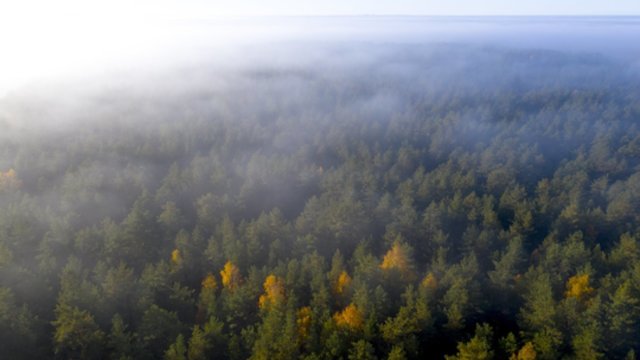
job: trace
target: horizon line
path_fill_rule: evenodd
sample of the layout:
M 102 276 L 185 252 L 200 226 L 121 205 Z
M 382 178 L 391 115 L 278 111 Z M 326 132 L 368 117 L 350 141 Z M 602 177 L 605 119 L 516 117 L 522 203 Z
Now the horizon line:
M 450 14 L 407 14 L 397 13 L 395 14 L 230 14 L 208 15 L 193 17 L 189 17 L 193 19 L 238 18 L 300 18 L 345 17 L 419 17 L 442 18 L 534 18 L 640 18 L 640 13 L 636 14 Z

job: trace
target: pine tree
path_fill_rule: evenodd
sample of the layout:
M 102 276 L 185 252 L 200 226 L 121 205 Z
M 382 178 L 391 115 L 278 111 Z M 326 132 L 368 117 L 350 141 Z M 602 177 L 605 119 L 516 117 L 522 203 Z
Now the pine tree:
M 491 344 L 492 343 L 493 331 L 490 325 L 486 324 L 477 324 L 474 337 L 469 341 L 465 343 L 458 343 L 457 347 L 458 353 L 454 356 L 446 356 L 446 360 L 474 360 L 493 359 L 494 355 Z
M 187 360 L 186 351 L 186 347 L 184 338 L 185 337 L 181 334 L 177 336 L 176 340 L 168 349 L 165 353 L 164 358 L 166 360 Z
M 88 311 L 67 305 L 59 305 L 56 309 L 56 318 L 52 323 L 55 329 L 54 334 L 54 349 L 57 357 L 62 358 L 100 359 L 103 355 L 106 336 L 96 323 L 93 316 Z

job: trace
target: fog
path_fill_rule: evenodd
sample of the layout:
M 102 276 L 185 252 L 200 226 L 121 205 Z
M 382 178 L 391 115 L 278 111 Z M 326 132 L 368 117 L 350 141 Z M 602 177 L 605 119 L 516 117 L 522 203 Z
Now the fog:
M 127 23 L 120 30 L 118 26 L 103 27 L 94 42 L 89 38 L 72 35 L 82 33 L 82 28 L 69 29 L 44 47 L 47 37 L 33 43 L 34 52 L 27 58 L 14 58 L 25 54 L 7 49 L 7 57 L 15 59 L 0 71 L 6 75 L 0 90 L 4 113 L 13 103 L 25 100 L 51 102 L 55 109 L 72 109 L 92 97 L 129 91 L 151 97 L 164 93 L 178 93 L 220 91 L 233 74 L 244 74 L 265 69 L 274 69 L 312 73 L 318 76 L 339 77 L 341 73 L 368 67 L 377 74 L 398 80 L 413 79 L 416 71 L 428 71 L 434 82 L 443 81 L 456 84 L 456 76 L 473 67 L 481 68 L 486 75 L 487 86 L 495 71 L 506 79 L 502 69 L 491 68 L 491 48 L 500 56 L 508 51 L 555 51 L 565 56 L 584 57 L 588 63 L 594 59 L 612 61 L 610 68 L 635 74 L 639 67 L 640 45 L 635 39 L 640 28 L 640 20 L 636 18 L 542 17 L 535 18 L 511 17 L 486 18 L 444 17 L 259 17 L 255 18 L 223 18 L 204 20 Z M 534 68 L 508 64 L 511 77 L 526 81 L 530 78 L 545 81 L 535 71 L 548 71 L 540 64 Z M 46 120 L 40 115 L 37 120 L 52 125 L 71 120 L 69 116 L 57 117 L 50 113 Z M 32 123 L 36 118 L 22 119 L 5 115 L 5 120 L 14 123 Z M 439 68 L 429 69 L 425 63 L 437 57 L 444 60 Z M 11 75 L 16 72 L 33 74 L 12 82 Z M 564 67 L 563 71 L 581 73 L 574 63 L 572 68 Z M 49 62 L 57 62 L 56 66 L 48 68 Z M 31 105 L 29 111 L 38 111 Z M 41 28 L 38 33 L 49 31 Z
M 271 17 L 128 23 L 110 33 L 115 24 L 87 24 L 86 34 L 73 25 L 33 41 L 31 50 L 11 52 L 0 74 L 13 74 L 0 87 L 0 311 L 0 348 L 0 352 L 18 358 L 170 358 L 205 331 L 210 358 L 276 358 L 268 344 L 284 338 L 282 358 L 351 356 L 361 345 L 383 359 L 398 347 L 410 358 L 440 357 L 457 352 L 483 322 L 495 328 L 495 345 L 512 333 L 514 346 L 496 351 L 505 360 L 531 341 L 544 358 L 555 358 L 550 349 L 575 355 L 585 329 L 606 329 L 606 316 L 584 316 L 595 323 L 574 325 L 574 314 L 614 311 L 613 297 L 639 267 L 640 256 L 625 258 L 640 231 L 640 102 L 640 18 L 504 17 Z M 634 337 L 609 339 L 603 330 L 593 347 L 611 359 L 640 349 Z M 529 318 L 541 287 L 557 311 L 543 327 Z M 301 326 L 296 317 L 304 306 L 312 310 L 311 338 L 281 333 Z M 271 290 L 265 278 L 285 287 L 278 308 L 263 305 Z M 584 274 L 592 277 L 580 296 L 571 295 L 571 280 Z M 345 325 L 345 308 L 368 320 Z M 539 333 L 558 333 L 552 346 L 541 346 Z M 235 285 L 220 269 L 238 266 Z M 401 315 L 416 314 L 417 324 L 404 328 Z
M 304 63 L 321 60 L 308 57 L 314 54 L 325 60 L 323 52 L 328 45 L 364 42 L 371 44 L 427 44 L 448 43 L 528 49 L 545 49 L 589 53 L 603 53 L 609 56 L 636 60 L 640 47 L 635 40 L 640 25 L 637 18 L 612 17 L 539 17 L 535 18 L 517 17 L 373 17 L 280 17 L 218 18 L 207 20 L 136 20 L 130 18 L 118 23 L 88 19 L 84 21 L 61 18 L 39 18 L 40 26 L 35 20 L 27 26 L 3 29 L 7 37 L 3 49 L 4 54 L 0 68 L 3 80 L 0 86 L 0 95 L 4 95 L 28 84 L 75 79 L 79 82 L 100 82 L 126 72 L 172 71 L 177 67 L 197 65 L 211 68 L 214 64 L 256 66 L 266 63 Z M 297 43 L 313 44 L 311 54 L 284 54 L 272 51 L 271 46 Z
M 110 149 L 121 133 L 139 137 L 139 141 L 164 141 L 156 136 L 169 137 L 160 127 L 223 125 L 227 131 L 237 132 L 242 136 L 258 136 L 265 145 L 241 147 L 232 156 L 242 163 L 255 152 L 294 154 L 337 121 L 344 130 L 369 122 L 386 127 L 393 120 L 423 111 L 458 112 L 460 136 L 447 139 L 455 146 L 488 142 L 497 131 L 491 108 L 505 96 L 575 92 L 598 93 L 604 91 L 632 91 L 638 79 L 640 43 L 633 40 L 640 29 L 640 18 L 558 18 L 356 17 L 277 17 L 273 18 L 223 18 L 211 20 L 142 24 L 152 44 L 136 53 L 123 52 L 87 68 L 55 72 L 7 91 L 0 101 L 0 137 L 6 144 L 1 168 L 16 167 L 14 150 L 25 144 L 32 144 L 34 153 L 22 156 L 46 157 L 43 148 L 56 149 L 63 163 L 68 141 L 91 135 Z M 98 161 L 104 172 L 119 161 L 127 162 L 130 149 L 116 156 L 108 150 L 104 162 Z M 24 184 L 34 184 L 42 171 L 26 168 L 23 173 L 35 172 Z M 189 161 L 195 154 L 185 153 L 183 158 L 166 158 L 160 162 Z M 565 109 L 561 113 L 574 112 L 573 116 L 593 118 L 583 110 Z M 150 180 L 167 170 L 159 166 L 158 173 L 142 172 Z M 276 128 L 261 134 L 254 134 L 254 125 L 264 130 L 275 124 Z M 337 140 L 362 135 L 345 132 Z M 545 115 L 532 104 L 532 115 Z M 71 54 L 61 54 L 63 59 L 83 50 L 80 46 Z M 140 163 L 155 169 L 158 164 Z M 212 150 L 206 146 L 197 152 Z M 248 175 L 240 171 L 245 182 Z

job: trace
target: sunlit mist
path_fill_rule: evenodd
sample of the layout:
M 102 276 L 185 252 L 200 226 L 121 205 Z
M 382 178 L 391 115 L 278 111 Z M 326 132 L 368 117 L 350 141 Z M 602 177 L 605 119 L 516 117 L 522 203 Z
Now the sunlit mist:
M 142 62 L 153 63 L 164 55 L 160 50 L 169 48 L 169 44 L 177 42 L 181 35 L 178 28 L 179 21 L 191 13 L 176 11 L 175 2 L 163 1 L 110 1 L 106 2 L 73 0 L 51 1 L 28 0 L 24 1 L 5 1 L 0 4 L 0 43 L 2 56 L 0 56 L 0 94 L 31 81 L 50 78 L 75 77 L 116 68 L 127 68 Z

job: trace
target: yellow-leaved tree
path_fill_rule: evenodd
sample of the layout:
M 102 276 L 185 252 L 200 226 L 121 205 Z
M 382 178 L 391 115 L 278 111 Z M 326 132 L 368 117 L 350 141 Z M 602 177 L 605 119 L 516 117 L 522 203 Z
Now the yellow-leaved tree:
M 182 259 L 183 261 L 182 255 L 179 249 L 174 249 L 171 253 L 171 263 L 176 266 L 180 266 L 182 263 Z
M 575 298 L 579 300 L 582 300 L 588 297 L 593 293 L 594 289 L 590 286 L 589 281 L 589 274 L 579 274 L 569 278 L 566 285 L 567 289 L 565 296 L 568 298 Z
M 216 291 L 218 286 L 216 278 L 214 274 L 208 273 L 204 278 L 201 283 L 202 289 L 201 287 L 199 306 L 198 313 L 198 317 L 203 319 L 209 317 L 215 313 L 216 305 Z
M 338 277 L 334 286 L 334 290 L 335 294 L 340 295 L 342 295 L 352 282 L 352 279 L 346 271 L 342 271 Z
M 21 185 L 21 183 L 17 176 L 17 174 L 14 169 L 10 169 L 5 172 L 0 172 L 0 191 L 9 190 L 13 190 L 18 189 Z
M 333 318 L 336 324 L 340 327 L 348 329 L 353 331 L 362 330 L 364 323 L 364 318 L 362 313 L 360 309 L 354 304 L 350 304 L 342 311 L 334 314 Z
M 517 354 L 513 354 L 510 358 L 510 360 L 535 360 L 537 356 L 534 346 L 532 342 L 527 342 L 518 352 Z
M 282 280 L 278 277 L 274 275 L 268 275 L 263 285 L 264 290 L 264 294 L 260 296 L 259 301 L 259 307 L 263 309 L 282 304 L 284 301 L 285 296 L 284 293 L 284 285 Z
M 432 291 L 436 290 L 438 286 L 438 282 L 436 276 L 431 272 L 429 272 L 423 279 L 420 283 L 421 287 L 428 289 Z
M 233 290 L 240 286 L 242 281 L 240 271 L 237 266 L 230 261 L 228 261 L 224 266 L 223 270 L 220 273 L 222 281 L 223 286 L 229 290 Z
M 412 257 L 413 252 L 410 246 L 399 239 L 396 239 L 391 248 L 385 255 L 380 266 L 381 269 L 387 272 L 398 272 L 404 280 L 411 281 L 415 279 L 414 265 Z
M 299 309 L 297 313 L 297 317 L 296 320 L 299 339 L 302 341 L 308 338 L 310 332 L 312 317 L 312 310 L 308 305 Z
M 203 291 L 204 290 L 216 290 L 217 288 L 217 281 L 215 277 L 212 273 L 208 273 L 201 283 Z

